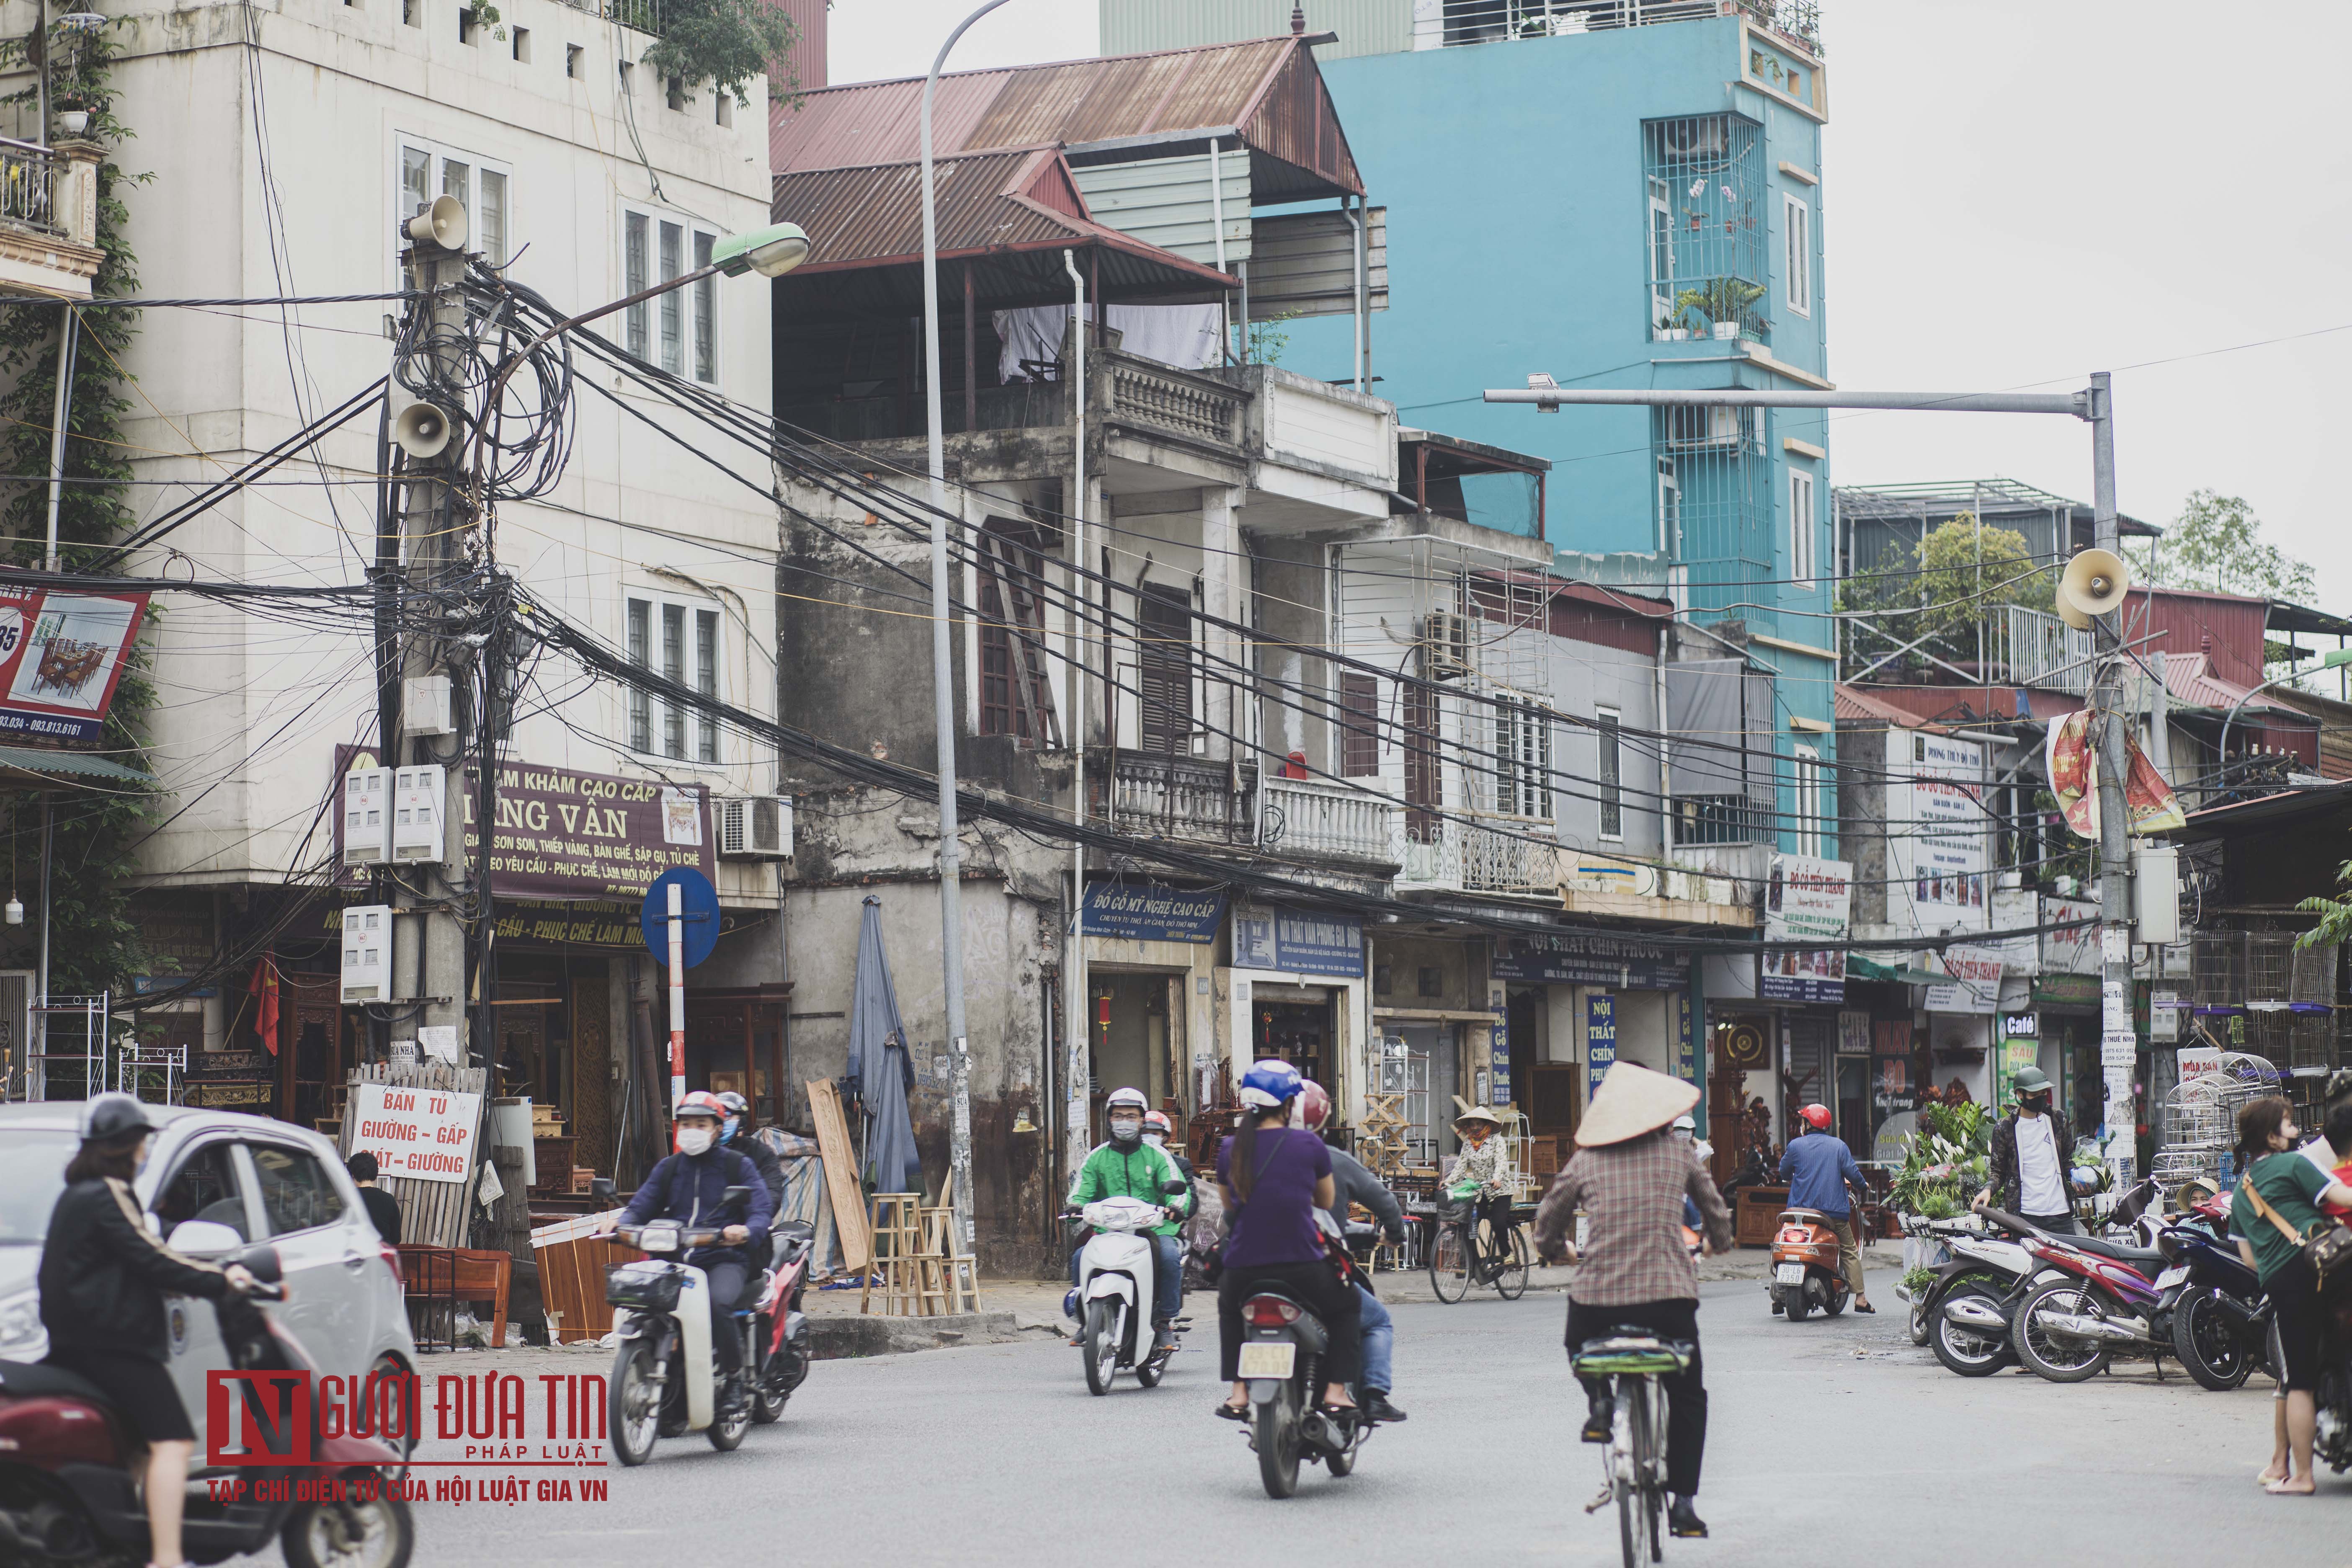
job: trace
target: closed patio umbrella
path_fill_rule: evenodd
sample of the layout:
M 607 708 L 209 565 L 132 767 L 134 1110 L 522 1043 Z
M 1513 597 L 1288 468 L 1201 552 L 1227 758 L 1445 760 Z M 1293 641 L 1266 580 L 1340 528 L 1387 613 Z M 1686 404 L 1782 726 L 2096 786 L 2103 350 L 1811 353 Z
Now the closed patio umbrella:
M 867 1130 L 860 1175 L 875 1192 L 923 1192 L 922 1168 L 913 1132 L 908 1098 L 914 1077 L 883 941 L 879 896 L 868 895 L 864 901 L 852 1010 L 847 1074 L 863 1104 Z

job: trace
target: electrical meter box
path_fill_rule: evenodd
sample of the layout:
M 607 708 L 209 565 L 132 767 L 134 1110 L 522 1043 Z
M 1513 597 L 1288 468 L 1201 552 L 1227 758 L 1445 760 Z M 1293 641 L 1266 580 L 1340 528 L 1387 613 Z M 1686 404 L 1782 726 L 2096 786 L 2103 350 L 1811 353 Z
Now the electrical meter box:
M 394 771 L 378 767 L 357 768 L 344 775 L 342 789 L 342 862 L 346 867 L 383 864 L 390 854 L 390 798 Z
M 388 905 L 346 907 L 342 912 L 341 937 L 341 999 L 345 1004 L 388 1000 L 392 954 L 393 910 Z
M 397 863 L 441 863 L 446 859 L 445 819 L 446 795 L 446 769 L 438 763 L 394 769 L 391 803 L 391 859 Z

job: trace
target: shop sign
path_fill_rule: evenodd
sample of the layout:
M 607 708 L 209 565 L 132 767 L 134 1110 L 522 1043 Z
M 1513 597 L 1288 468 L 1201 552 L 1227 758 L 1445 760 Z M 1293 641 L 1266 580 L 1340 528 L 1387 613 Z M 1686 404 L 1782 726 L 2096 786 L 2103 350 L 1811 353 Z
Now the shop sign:
M 133 914 L 142 946 L 152 960 L 158 960 L 157 972 L 133 975 L 134 989 L 142 994 L 172 989 L 184 983 L 180 977 L 199 972 L 213 962 L 215 954 L 213 923 L 208 913 L 182 909 L 143 910 Z M 217 985 L 209 984 L 187 993 L 190 997 L 207 998 L 219 994 Z
M 2095 922 L 2063 930 L 2044 931 L 2041 937 L 2041 965 L 2044 974 L 2095 975 L 2101 972 L 2099 928 Z M 2095 922 L 2100 915 L 2099 904 L 2045 896 L 2042 902 L 2040 924 L 2053 924 L 2078 921 Z
M 1874 1021 L 1872 1033 L 1874 1106 L 1884 1115 L 1916 1108 L 1916 1092 L 1909 1079 L 1912 1055 L 1912 1026 L 1906 1019 Z
M 1836 1054 L 1841 1057 L 1867 1057 L 1871 1052 L 1871 1016 L 1865 1010 L 1847 1010 L 1839 1013 Z
M 1886 804 L 1889 832 L 1889 916 L 1898 926 L 1906 924 L 1900 904 L 1908 900 L 1911 929 L 1948 928 L 1956 922 L 1980 928 L 1985 924 L 1988 897 L 1988 816 L 1983 806 L 1983 748 L 1981 743 L 1915 731 L 1908 737 L 1914 752 L 1908 765 L 1890 757 L 1890 768 L 1899 775 L 1885 787 Z
M 464 1181 L 471 1169 L 475 1136 L 479 1124 L 481 1098 L 478 1094 L 384 1083 L 356 1083 L 350 1086 L 346 1120 L 353 1129 L 352 1152 L 367 1152 L 375 1154 L 382 1174 L 399 1178 L 454 1183 Z
M 1942 969 L 1952 982 L 1927 987 L 1926 1007 L 1929 1012 L 1992 1015 L 1997 1011 L 2003 957 L 1998 948 L 1953 946 L 1942 954 Z
M 1510 1103 L 1513 1094 L 1507 995 L 1501 987 L 1494 987 L 1490 998 L 1490 1007 L 1496 1018 L 1490 1028 L 1489 1055 L 1492 1072 L 1491 1100 L 1482 1097 L 1482 1103 L 1499 1105 Z
M 97 740 L 149 602 L 146 593 L 99 594 L 65 591 L 10 583 L 0 586 L 0 742 L 47 744 Z
M 1362 923 L 1355 917 L 1322 911 L 1244 907 L 1236 910 L 1233 926 L 1233 965 L 1237 968 L 1360 979 L 1364 975 Z
M 1843 1001 L 1845 962 L 1843 947 L 1849 931 L 1852 868 L 1847 862 L 1776 854 L 1771 859 L 1765 897 L 1765 942 L 1771 944 L 1815 940 L 1826 944 L 1820 950 L 1783 949 L 1761 953 L 1758 994 L 1766 998 L 1831 1004 Z
M 677 786 L 653 781 L 509 762 L 499 766 L 488 860 L 492 889 L 497 896 L 562 900 L 642 900 L 655 879 L 673 867 L 688 867 L 715 879 L 715 850 L 709 826 L 708 789 L 700 784 Z M 468 770 L 464 795 L 464 832 L 469 862 L 478 847 L 476 773 Z
M 1704 1083 L 1698 1061 L 1694 1025 L 1694 1015 L 1689 994 L 1684 992 L 1674 994 L 1673 1076 L 1704 1089 Z
M 1088 887 L 1083 910 L 1085 934 L 1142 941 L 1176 942 L 1202 944 L 1213 942 L 1224 914 L 1225 898 L 1221 891 L 1181 889 L 1152 882 L 1097 882 Z
M 1588 996 L 1587 1057 L 1588 1060 L 1588 1093 L 1585 1104 L 1591 1105 L 1609 1068 L 1615 1064 L 1617 1053 L 1617 1033 L 1613 996 L 1605 993 Z
M 2101 1001 L 2100 980 L 2095 973 L 2057 973 L 2036 977 L 2032 987 L 2032 998 L 2037 1005 L 2095 1005 Z
M 2014 1080 L 2025 1068 L 2037 1065 L 2039 1045 L 2034 1039 L 2003 1039 L 1999 1051 L 1996 1090 L 1993 1104 L 1996 1110 L 2003 1110 L 2014 1102 Z
M 1490 973 L 1495 980 L 1528 984 L 1589 984 L 1636 990 L 1679 990 L 1688 986 L 1690 970 L 1688 955 L 1664 952 L 1635 939 L 1573 932 L 1545 932 L 1496 939 Z
M 2001 1014 L 2000 1020 L 2000 1031 L 2004 1038 L 2039 1039 L 2040 1036 L 2038 1015 L 2032 1013 Z
M 2179 1081 L 2185 1083 L 2195 1078 L 2218 1073 L 2222 1069 L 2223 1053 L 2221 1049 L 2210 1047 L 2180 1047 L 2177 1052 Z

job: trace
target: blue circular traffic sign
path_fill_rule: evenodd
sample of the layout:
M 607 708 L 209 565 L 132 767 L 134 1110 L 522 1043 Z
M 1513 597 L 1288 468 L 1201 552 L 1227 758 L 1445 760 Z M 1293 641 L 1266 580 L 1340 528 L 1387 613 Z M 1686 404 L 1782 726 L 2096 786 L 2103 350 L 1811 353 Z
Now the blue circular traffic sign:
M 664 872 L 649 888 L 642 908 L 641 923 L 645 942 L 657 963 L 666 966 L 669 961 L 669 888 L 677 887 L 680 896 L 682 956 L 685 967 L 691 968 L 709 958 L 719 934 L 720 914 L 717 893 L 711 881 L 692 867 L 678 867 Z

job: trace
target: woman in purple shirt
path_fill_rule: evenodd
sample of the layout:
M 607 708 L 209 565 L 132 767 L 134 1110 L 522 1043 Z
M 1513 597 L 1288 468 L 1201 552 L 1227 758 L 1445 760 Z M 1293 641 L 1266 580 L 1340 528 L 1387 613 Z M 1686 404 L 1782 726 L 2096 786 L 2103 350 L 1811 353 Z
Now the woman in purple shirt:
M 1220 1416 L 1244 1420 L 1249 1413 L 1246 1384 L 1237 1378 L 1244 1301 L 1263 1288 L 1276 1287 L 1315 1312 L 1328 1332 L 1326 1409 L 1353 1409 L 1349 1385 L 1360 1374 L 1359 1304 L 1356 1292 L 1339 1280 L 1328 1261 L 1314 1212 L 1337 1201 L 1329 1149 L 1313 1133 L 1287 1127 L 1291 1104 L 1302 1090 L 1302 1077 L 1288 1062 L 1270 1058 L 1255 1064 L 1243 1080 L 1239 1095 L 1246 1108 L 1240 1129 L 1221 1146 L 1216 1169 L 1230 1227 L 1218 1294 L 1222 1373 L 1232 1384 L 1230 1397 L 1216 1407 Z

